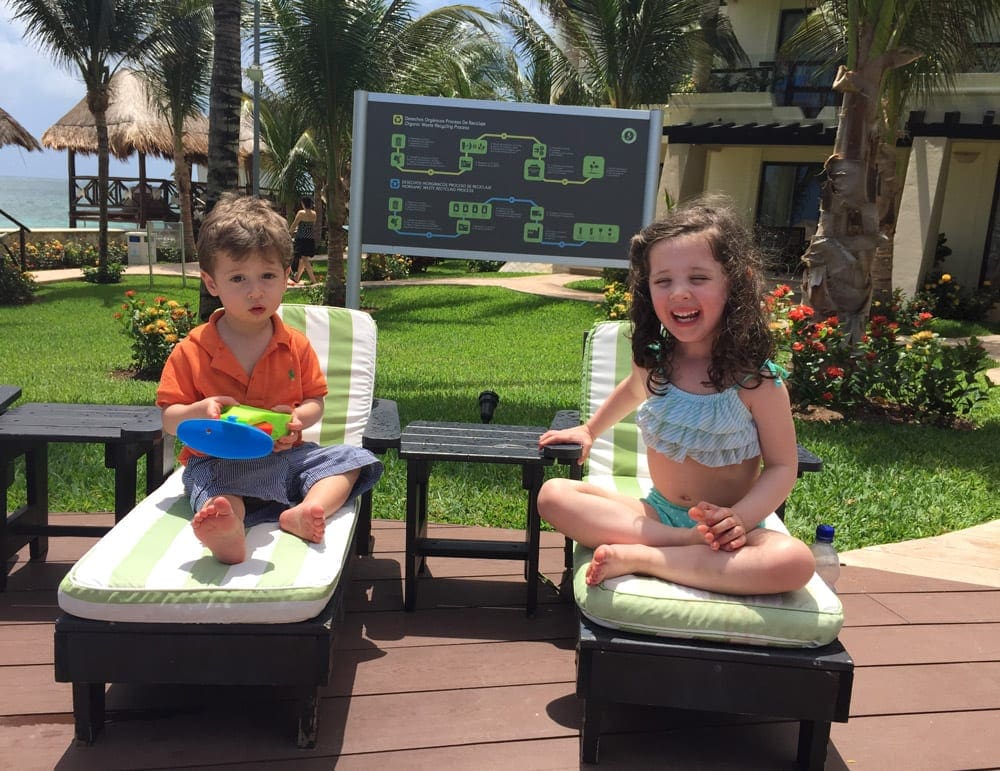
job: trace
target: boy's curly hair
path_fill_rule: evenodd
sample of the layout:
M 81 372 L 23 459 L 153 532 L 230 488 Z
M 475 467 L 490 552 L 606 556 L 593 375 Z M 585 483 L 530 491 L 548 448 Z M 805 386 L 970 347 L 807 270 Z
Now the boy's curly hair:
M 266 200 L 248 196 L 225 193 L 207 216 L 200 229 L 197 245 L 197 250 L 200 270 L 214 276 L 215 258 L 222 251 L 238 262 L 254 252 L 273 252 L 279 259 L 283 268 L 290 267 L 292 256 L 292 241 L 286 221 Z
M 712 348 L 712 358 L 708 371 L 708 384 L 720 391 L 736 383 L 746 387 L 757 387 L 765 377 L 774 377 L 761 371 L 765 361 L 774 356 L 774 344 L 763 303 L 765 291 L 762 256 L 746 223 L 734 210 L 728 199 L 713 196 L 699 198 L 678 206 L 661 219 L 645 227 L 631 239 L 629 281 L 631 293 L 632 353 L 634 362 L 648 371 L 647 386 L 652 393 L 662 394 L 671 380 L 675 340 L 663 328 L 652 306 L 649 287 L 649 252 L 657 241 L 702 234 L 709 246 L 715 259 L 721 264 L 728 283 L 728 296 L 721 321 L 722 328 Z

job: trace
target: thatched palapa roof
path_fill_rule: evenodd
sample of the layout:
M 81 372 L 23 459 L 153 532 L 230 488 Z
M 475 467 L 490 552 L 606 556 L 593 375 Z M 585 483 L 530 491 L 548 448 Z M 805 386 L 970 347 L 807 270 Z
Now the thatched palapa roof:
M 129 69 L 121 69 L 112 77 L 110 102 L 106 113 L 110 152 L 122 161 L 137 153 L 169 159 L 173 157 L 173 142 L 166 111 L 155 103 L 141 75 Z M 84 98 L 42 134 L 42 144 L 48 148 L 94 155 L 97 151 L 97 139 L 96 124 Z M 208 152 L 208 118 L 201 115 L 185 120 L 183 143 L 187 157 L 196 162 L 204 162 Z
M 13 144 L 18 145 L 30 151 L 42 149 L 37 140 L 19 123 L 4 110 L 0 107 L 0 147 Z

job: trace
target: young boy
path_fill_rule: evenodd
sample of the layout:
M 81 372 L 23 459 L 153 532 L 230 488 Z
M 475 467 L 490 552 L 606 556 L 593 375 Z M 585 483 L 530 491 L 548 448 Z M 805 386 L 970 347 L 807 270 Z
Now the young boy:
M 382 464 L 368 450 L 346 445 L 323 447 L 301 439 L 302 430 L 321 420 L 327 385 L 314 350 L 304 335 L 285 326 L 277 315 L 290 271 L 291 239 L 284 219 L 261 199 L 224 195 L 201 226 L 197 249 L 203 283 L 224 306 L 174 348 L 163 370 L 155 404 L 162 408 L 164 430 L 174 435 L 181 421 L 196 418 L 217 419 L 225 407 L 241 404 L 292 414 L 285 435 L 276 439 L 273 453 L 260 459 L 232 460 L 206 457 L 185 446 L 181 454 L 184 484 L 195 513 L 192 524 L 196 536 L 221 563 L 236 564 L 246 560 L 245 528 L 263 521 L 277 521 L 282 529 L 312 543 L 322 542 L 326 517 L 374 485 L 382 473 Z

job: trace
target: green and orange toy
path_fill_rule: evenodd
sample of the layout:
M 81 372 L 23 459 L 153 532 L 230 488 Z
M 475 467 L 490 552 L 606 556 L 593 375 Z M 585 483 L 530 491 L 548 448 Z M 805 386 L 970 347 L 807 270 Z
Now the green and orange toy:
M 227 459 L 250 459 L 264 457 L 272 452 L 275 439 L 286 434 L 291 415 L 248 406 L 238 405 L 224 409 L 219 419 L 194 419 L 183 421 L 178 425 L 177 436 L 186 445 L 199 452 L 209 456 Z

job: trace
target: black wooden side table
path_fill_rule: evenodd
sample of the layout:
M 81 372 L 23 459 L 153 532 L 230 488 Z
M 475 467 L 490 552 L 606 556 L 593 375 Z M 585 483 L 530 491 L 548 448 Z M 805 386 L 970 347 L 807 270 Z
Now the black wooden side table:
M 524 560 L 526 564 L 527 594 L 526 609 L 530 616 L 536 609 L 540 528 L 537 498 L 544 476 L 543 468 L 558 460 L 579 456 L 579 448 L 567 455 L 558 448 L 539 451 L 538 440 L 545 429 L 540 427 L 417 421 L 406 426 L 401 435 L 399 455 L 407 464 L 406 537 L 404 609 L 411 612 L 416 606 L 417 575 L 424 569 L 426 556 L 461 557 Z M 453 461 L 475 463 L 517 464 L 522 467 L 522 485 L 528 494 L 526 536 L 524 542 L 463 539 L 440 539 L 427 537 L 427 493 L 431 467 L 434 461 Z
M 48 536 L 100 536 L 108 531 L 108 527 L 81 525 L 51 525 L 48 521 L 48 445 L 52 442 L 105 444 L 105 467 L 115 470 L 115 518 L 117 522 L 135 506 L 137 495 L 137 465 L 140 458 L 146 457 L 146 492 L 152 492 L 161 484 L 173 464 L 173 453 L 165 456 L 161 412 L 157 407 L 77 404 L 25 403 L 0 414 L 0 557 L 0 592 L 6 587 L 6 561 L 26 544 L 30 546 L 30 559 L 44 558 Z M 22 454 L 25 458 L 27 504 L 12 512 L 7 511 L 7 493 L 14 480 L 14 463 Z

